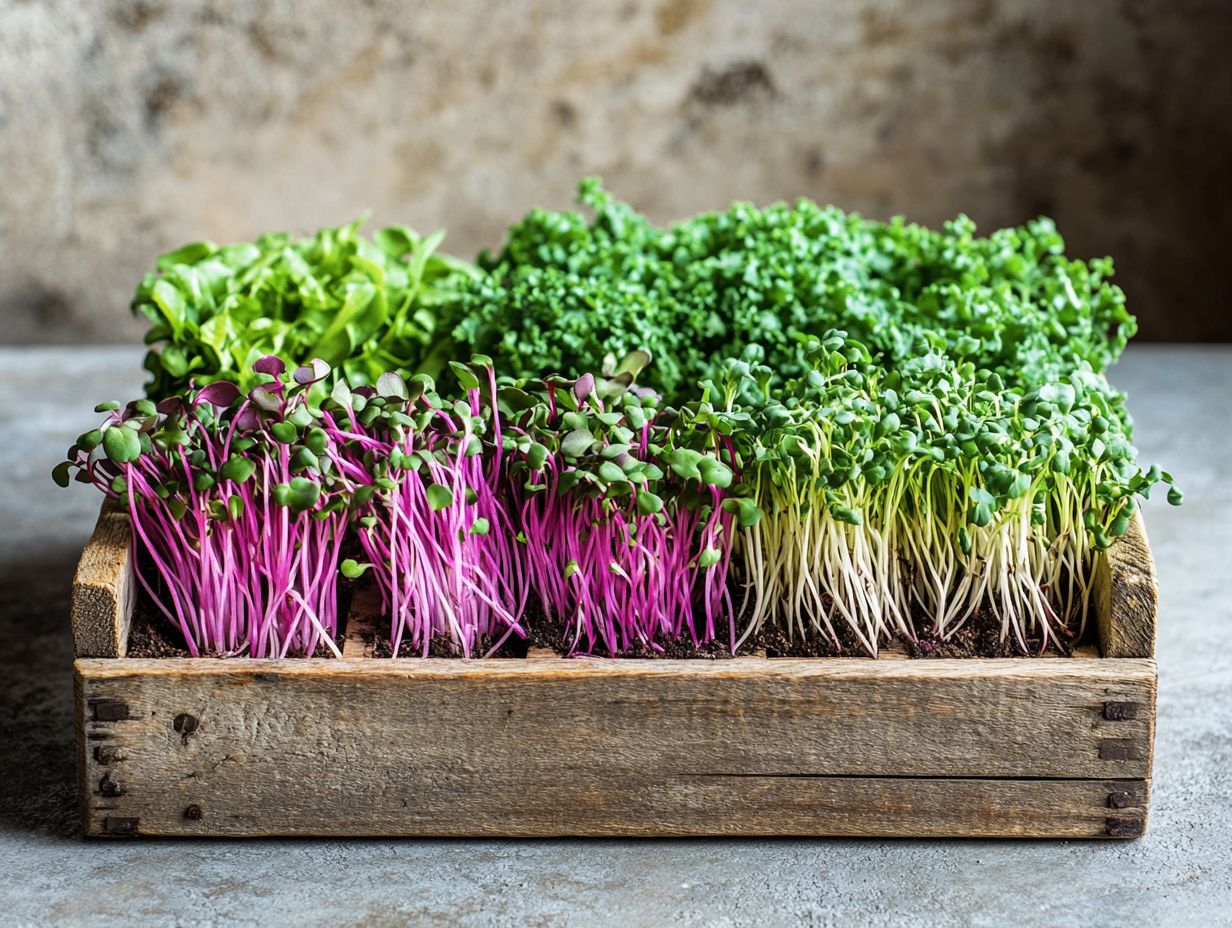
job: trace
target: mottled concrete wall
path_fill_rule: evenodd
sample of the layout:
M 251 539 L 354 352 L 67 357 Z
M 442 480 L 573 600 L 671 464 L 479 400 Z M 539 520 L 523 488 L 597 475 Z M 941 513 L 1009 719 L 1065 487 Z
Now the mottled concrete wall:
M 502 228 L 532 205 L 566 206 L 579 175 L 600 172 L 614 190 L 658 218 L 668 219 L 742 198 L 764 201 L 803 194 L 880 217 L 899 212 L 931 224 L 964 210 L 986 227 L 1054 214 L 1077 255 L 1112 254 L 1149 336 L 1197 338 L 1231 334 L 1223 281 L 1214 279 L 1232 235 L 1227 161 L 1232 148 L 1232 32 L 1222 0 L 850 0 L 669 0 L 405 3 L 124 0 L 0 2 L 0 341 L 123 340 L 137 332 L 125 309 L 135 282 L 159 251 L 193 238 L 234 239 L 272 228 L 304 229 L 346 220 L 369 206 L 377 220 L 450 228 L 449 248 L 463 255 L 499 242 Z

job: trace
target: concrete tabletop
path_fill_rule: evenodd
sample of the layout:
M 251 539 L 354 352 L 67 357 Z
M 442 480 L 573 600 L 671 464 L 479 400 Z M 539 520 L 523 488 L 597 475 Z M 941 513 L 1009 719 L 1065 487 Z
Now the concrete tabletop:
M 1143 459 L 1170 468 L 1187 495 L 1181 510 L 1154 499 L 1144 509 L 1161 582 L 1160 679 L 1156 761 L 1149 835 L 1131 842 L 843 840 L 574 840 L 502 841 L 420 840 L 86 841 L 78 836 L 67 597 L 76 558 L 92 527 L 100 500 L 86 487 L 56 488 L 48 473 L 75 436 L 95 423 L 94 403 L 139 395 L 139 353 L 127 348 L 0 349 L 0 704 L 0 925 L 293 925 L 804 925 L 1105 926 L 1230 924 L 1232 907 L 1232 479 L 1232 348 L 1136 347 L 1114 371 L 1111 379 L 1128 391 Z

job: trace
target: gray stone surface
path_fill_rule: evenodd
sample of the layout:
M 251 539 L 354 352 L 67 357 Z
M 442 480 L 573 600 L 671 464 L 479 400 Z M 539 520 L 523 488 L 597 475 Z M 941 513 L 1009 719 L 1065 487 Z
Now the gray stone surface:
M 1232 128 L 1232 7 L 1221 0 L 654 0 L 456 0 L 446 3 L 220 0 L 0 0 L 0 342 L 126 341 L 137 329 L 124 310 L 137 281 L 159 253 L 189 240 L 246 238 L 270 229 L 305 230 L 374 210 L 374 220 L 451 230 L 447 247 L 464 256 L 499 243 L 503 229 L 533 205 L 566 207 L 581 174 L 602 173 L 615 190 L 661 221 L 724 206 L 735 198 L 768 201 L 805 195 L 882 218 L 898 211 L 932 225 L 965 210 L 986 228 L 1053 213 L 1077 256 L 1114 255 L 1135 310 L 1150 337 L 1199 341 L 1232 334 L 1218 267 L 1232 230 L 1232 188 L 1226 180 Z
M 1232 894 L 1232 764 L 1232 598 L 1228 595 L 1232 547 L 1232 349 L 1136 348 L 1113 374 L 1129 394 L 1144 458 L 1168 464 L 1188 494 L 1179 511 L 1153 500 L 1145 511 L 1162 583 L 1158 740 L 1150 834 L 1130 843 L 851 840 L 355 841 L 318 840 L 85 842 L 76 832 L 67 595 L 75 558 L 91 527 L 99 500 L 83 486 L 59 491 L 47 473 L 73 435 L 95 420 L 90 408 L 97 399 L 135 395 L 138 353 L 131 349 L 0 350 L 0 527 L 0 924 L 22 926 L 273 925 L 687 925 L 1204 926 L 1228 923 Z

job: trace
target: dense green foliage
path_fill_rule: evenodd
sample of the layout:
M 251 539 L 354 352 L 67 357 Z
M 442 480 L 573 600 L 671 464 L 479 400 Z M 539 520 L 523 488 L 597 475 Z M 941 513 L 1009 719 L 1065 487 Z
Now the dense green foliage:
M 591 220 L 579 213 L 536 210 L 511 229 L 503 251 L 480 259 L 488 275 L 474 278 L 465 294 L 455 336 L 464 354 L 478 350 L 494 357 L 499 370 L 530 377 L 549 370 L 574 375 L 597 368 L 603 358 L 643 347 L 656 358 L 650 381 L 671 399 L 683 398 L 725 358 L 765 363 L 779 379 L 802 375 L 808 368 L 806 338 L 840 328 L 867 346 L 882 365 L 894 367 L 929 347 L 996 373 L 1012 384 L 1044 383 L 1086 366 L 1100 373 L 1115 359 L 1136 327 L 1119 288 L 1109 282 L 1111 260 L 1085 262 L 1065 258 L 1062 240 L 1051 221 L 1042 219 L 980 239 L 971 220 L 961 216 L 937 232 L 901 221 L 876 222 L 804 200 L 761 208 L 741 203 L 660 229 L 590 180 L 581 184 L 581 202 L 594 210 Z
M 245 390 L 257 384 L 252 367 L 260 357 L 273 354 L 303 360 L 320 357 L 354 384 L 372 383 L 383 371 L 443 365 L 448 356 L 434 355 L 436 347 L 446 351 L 441 314 L 449 321 L 457 292 L 475 272 L 470 265 L 436 251 L 444 233 L 425 238 L 400 225 L 381 229 L 369 240 L 358 233 L 362 220 L 297 241 L 284 233 L 262 235 L 256 242 L 222 246 L 197 242 L 160 257 L 156 272 L 146 276 L 133 300 L 133 309 L 152 323 L 145 340 L 152 346 L 144 364 L 152 376 L 146 395 L 159 398 L 185 390 L 191 380 L 199 385 L 220 379 L 238 382 Z
M 500 254 L 480 256 L 482 270 L 437 252 L 441 234 L 423 240 L 405 227 L 385 228 L 366 240 L 355 223 L 297 241 L 284 233 L 223 247 L 198 242 L 164 256 L 137 291 L 132 307 L 150 320 L 150 397 L 221 378 L 252 386 L 245 374 L 258 357 L 273 353 L 302 360 L 320 356 L 356 384 L 371 382 L 387 369 L 441 376 L 451 358 L 488 354 L 504 375 L 534 378 L 550 372 L 573 377 L 600 369 L 605 360 L 644 348 L 656 359 L 648 382 L 670 400 L 687 400 L 694 386 L 730 357 L 769 366 L 778 382 L 807 372 L 806 340 L 839 328 L 866 345 L 879 363 L 892 368 L 923 350 L 938 350 L 1023 386 L 1053 381 L 1083 367 L 1102 373 L 1137 329 L 1107 259 L 1084 262 L 1065 258 L 1063 241 L 1047 218 L 978 238 L 973 222 L 961 215 L 938 232 L 902 221 L 876 222 L 804 200 L 760 208 L 744 203 L 659 228 L 591 180 L 582 182 L 580 199 L 593 213 L 533 211 L 512 228 Z

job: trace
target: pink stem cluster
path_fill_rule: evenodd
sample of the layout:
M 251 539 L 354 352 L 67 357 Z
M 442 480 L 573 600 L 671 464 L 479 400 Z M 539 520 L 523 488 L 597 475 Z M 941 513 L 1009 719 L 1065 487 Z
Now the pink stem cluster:
M 722 491 L 710 486 L 710 508 L 689 508 L 672 499 L 660 514 L 638 514 L 635 495 L 616 499 L 582 498 L 558 491 L 559 469 L 550 457 L 545 464 L 546 489 L 520 499 L 520 525 L 527 544 L 528 575 L 544 613 L 564 623 L 571 652 L 615 654 L 636 647 L 662 652 L 660 641 L 687 638 L 695 645 L 717 640 L 720 615 L 728 615 L 727 637 L 734 649 L 736 639 L 733 610 L 727 580 L 732 552 L 733 516 L 721 509 Z M 697 563 L 708 548 L 720 551 L 719 561 L 709 567 Z
M 365 507 L 358 536 L 391 622 L 390 639 L 395 656 L 405 640 L 413 650 L 427 657 L 434 639 L 444 639 L 465 657 L 474 656 L 486 640 L 488 654 L 498 650 L 512 634 L 526 637 L 520 621 L 529 595 L 524 559 L 515 540 L 502 486 L 499 457 L 486 470 L 484 455 L 469 453 L 473 433 L 469 418 L 456 421 L 443 411 L 437 411 L 443 431 L 407 432 L 400 437 L 367 435 L 352 421 L 350 431 L 340 431 L 331 419 L 337 436 L 387 462 L 396 452 L 419 459 L 419 468 L 390 470 L 393 488 L 379 494 Z M 341 474 L 360 483 L 374 482 L 360 459 L 341 461 Z M 435 506 L 429 490 L 441 486 L 449 491 L 447 504 Z M 479 391 L 470 391 L 471 412 L 478 415 Z
M 144 454 L 137 462 L 119 465 L 126 483 L 134 562 L 152 566 L 159 588 L 138 568 L 136 578 L 162 613 L 181 631 L 191 655 L 278 657 L 314 654 L 321 643 L 337 654 L 336 638 L 338 631 L 337 584 L 339 558 L 346 529 L 346 513 L 296 513 L 273 502 L 267 489 L 292 478 L 286 447 L 274 445 L 278 452 L 253 458 L 258 468 L 253 478 L 239 484 L 222 478 L 206 490 L 196 490 L 191 469 L 182 449 Z M 231 432 L 219 442 L 206 430 L 201 430 L 201 443 L 214 467 L 228 457 Z M 186 488 L 185 510 L 179 515 L 157 490 L 171 479 Z M 116 497 L 109 475 L 95 467 L 90 476 L 103 491 Z M 216 517 L 235 498 L 241 501 L 238 514 Z
M 69 454 L 86 479 L 127 505 L 138 580 L 164 615 L 180 629 L 192 655 L 275 657 L 314 654 L 322 643 L 338 654 L 337 578 L 369 572 L 389 617 L 392 652 L 432 653 L 435 641 L 467 658 L 495 653 L 514 635 L 526 637 L 523 615 L 533 595 L 547 619 L 563 623 L 570 653 L 617 653 L 634 649 L 661 651 L 665 640 L 688 639 L 698 646 L 726 636 L 735 647 L 734 613 L 727 582 L 736 525 L 720 486 L 691 477 L 661 498 L 645 488 L 654 465 L 649 420 L 640 426 L 640 440 L 592 473 L 551 433 L 510 424 L 506 449 L 495 376 L 488 367 L 486 387 L 467 389 L 465 401 L 443 407 L 433 394 L 410 395 L 404 381 L 390 374 L 379 388 L 361 387 L 319 410 L 309 406 L 306 392 L 329 372 L 323 361 L 299 368 L 288 390 L 278 358 L 258 361 L 257 370 L 274 378 L 242 399 L 233 384 L 213 383 L 187 403 L 171 399 L 154 411 L 131 404 Z M 368 564 L 340 560 L 352 530 Z M 556 396 L 549 385 L 548 421 L 557 422 Z M 573 393 L 581 403 L 593 387 L 579 382 Z M 612 465 L 627 469 L 628 480 L 610 476 Z M 558 449 L 553 453 L 534 440 L 534 433 Z

